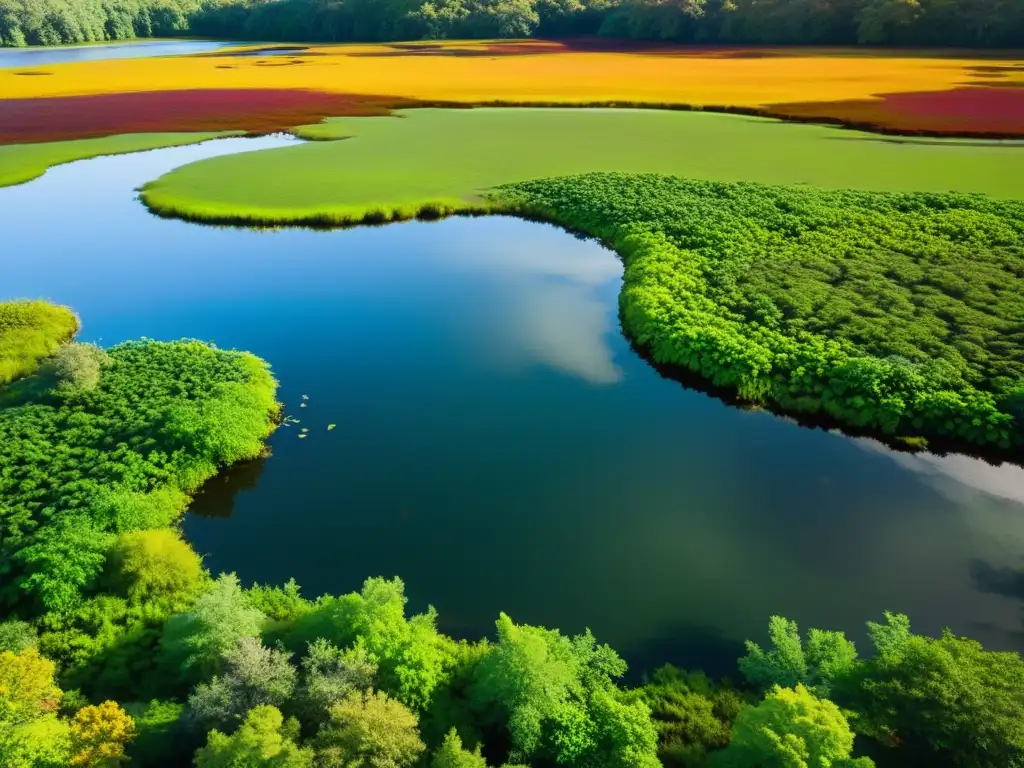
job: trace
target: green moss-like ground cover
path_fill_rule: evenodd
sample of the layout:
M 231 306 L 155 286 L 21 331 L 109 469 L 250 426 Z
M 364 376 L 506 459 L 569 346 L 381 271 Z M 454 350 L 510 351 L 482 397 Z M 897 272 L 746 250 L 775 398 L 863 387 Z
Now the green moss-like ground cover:
M 680 365 L 749 400 L 774 403 L 789 411 L 825 414 L 846 425 L 890 434 L 934 437 L 1011 449 L 1024 441 L 1024 202 L 955 194 L 899 194 L 695 181 L 660 175 L 594 174 L 516 184 L 496 190 L 499 203 L 507 210 L 544 218 L 604 239 L 623 255 L 626 267 L 620 302 L 624 328 L 657 362 Z
M 41 360 L 51 355 L 59 345 L 71 339 L 79 328 L 78 319 L 70 309 L 41 301 L 0 302 L 0 386 L 33 372 Z
M 3 564 L 0 597 L 9 604 L 20 605 L 28 612 L 69 610 L 92 588 L 103 568 L 115 533 L 173 526 L 189 501 L 187 495 L 226 464 L 259 455 L 273 426 L 276 385 L 265 362 L 247 353 L 218 350 L 195 340 L 170 343 L 147 341 L 121 344 L 104 353 L 89 345 L 79 345 L 81 374 L 55 384 L 48 369 L 0 390 L 0 559 Z M 82 358 L 102 361 L 92 382 Z
M 48 168 L 65 163 L 106 155 L 122 154 L 159 148 L 186 145 L 242 133 L 240 132 L 219 132 L 129 134 L 92 139 L 0 146 L 0 187 L 25 183 L 44 174 Z
M 454 110 L 426 109 L 401 112 L 398 117 L 340 118 L 298 132 L 314 139 L 349 138 L 204 160 L 178 169 L 145 186 L 142 199 L 157 213 L 221 222 L 336 224 L 400 218 L 477 207 L 482 192 L 499 184 L 597 171 L 673 173 L 699 179 L 795 184 L 898 191 L 971 191 L 1002 197 L 1024 197 L 1024 147 L 973 142 L 899 141 L 851 131 L 738 116 L 649 110 L 495 109 Z

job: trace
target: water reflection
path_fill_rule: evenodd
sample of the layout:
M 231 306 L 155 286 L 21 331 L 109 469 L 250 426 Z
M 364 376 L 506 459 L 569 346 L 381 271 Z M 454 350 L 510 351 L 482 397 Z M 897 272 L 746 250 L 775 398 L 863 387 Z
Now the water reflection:
M 923 479 L 944 495 L 955 501 L 969 502 L 973 492 L 980 491 L 997 498 L 1024 504 L 1024 467 L 1006 463 L 994 465 L 980 459 L 960 454 L 938 455 L 926 452 L 914 453 L 894 451 L 873 440 L 865 438 L 857 438 L 853 441 L 863 449 L 885 455 L 905 468 L 922 475 Z
M 17 49 L 0 49 L 0 68 L 24 68 L 63 63 L 111 59 L 141 58 L 202 53 L 216 50 L 233 44 L 209 41 L 136 41 L 138 42 Z

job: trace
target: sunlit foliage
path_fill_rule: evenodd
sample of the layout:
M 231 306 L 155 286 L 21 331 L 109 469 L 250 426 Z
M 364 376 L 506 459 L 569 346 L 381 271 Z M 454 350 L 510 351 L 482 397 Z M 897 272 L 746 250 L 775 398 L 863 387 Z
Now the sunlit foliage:
M 24 768 L 28 766 L 43 768 L 57 768 L 66 764 L 70 747 L 70 731 L 66 722 L 58 719 L 57 712 L 62 695 L 54 680 L 55 664 L 40 656 L 33 647 L 16 654 L 9 651 L 0 652 L 0 768 Z
M 749 683 L 764 691 L 775 686 L 790 688 L 802 683 L 817 696 L 826 697 L 830 696 L 832 681 L 851 672 L 857 657 L 855 646 L 840 632 L 810 629 L 805 643 L 801 638 L 796 623 L 779 616 L 772 616 L 769 623 L 769 634 L 773 647 L 766 651 L 752 641 L 746 642 L 747 654 L 739 660 L 739 668 Z
M 18 301 L 14 302 L 0 302 L 0 385 L 34 372 L 41 361 L 54 353 L 62 343 L 69 341 L 78 329 L 78 319 L 68 308 L 41 301 Z M 0 185 L 3 178 L 0 170 Z
M 354 693 L 331 707 L 329 718 L 321 728 L 314 742 L 318 766 L 325 768 L 346 768 L 352 765 L 385 768 L 406 768 L 415 764 L 425 747 L 419 737 L 416 716 L 400 703 L 381 692 L 369 693 Z
M 135 737 L 135 722 L 116 702 L 107 701 L 95 706 L 85 706 L 77 712 L 70 725 L 72 752 L 69 764 L 73 768 L 110 768 L 126 763 L 125 746 Z
M 772 403 L 785 410 L 827 416 L 848 426 L 891 435 L 920 435 L 1005 449 L 1024 443 L 1024 421 L 1017 417 L 1024 378 L 1024 297 L 1019 290 L 1024 260 L 1024 204 L 956 194 L 891 194 L 704 182 L 654 175 L 592 174 L 586 176 L 521 183 L 500 189 L 505 201 L 524 214 L 544 217 L 601 238 L 621 252 L 626 266 L 620 305 L 624 329 L 659 363 L 678 365 L 749 401 Z
M 310 768 L 313 756 L 311 750 L 298 747 L 293 739 L 296 729 L 290 724 L 285 722 L 279 710 L 271 706 L 263 705 L 251 710 L 242 725 L 229 736 L 217 730 L 210 731 L 206 745 L 195 754 L 195 766 L 199 768 L 299 768 Z
M 217 350 L 196 341 L 174 343 L 136 342 L 115 346 L 92 388 L 79 386 L 50 391 L 46 375 L 17 382 L 2 393 L 7 405 L 0 409 L 0 522 L 5 530 L 0 552 L 8 571 L 1 590 L 8 601 L 24 600 L 18 592 L 28 592 L 46 610 L 71 611 L 100 575 L 116 534 L 143 528 L 165 527 L 173 523 L 186 505 L 188 493 L 226 464 L 258 455 L 271 428 L 276 384 L 262 361 L 244 353 Z

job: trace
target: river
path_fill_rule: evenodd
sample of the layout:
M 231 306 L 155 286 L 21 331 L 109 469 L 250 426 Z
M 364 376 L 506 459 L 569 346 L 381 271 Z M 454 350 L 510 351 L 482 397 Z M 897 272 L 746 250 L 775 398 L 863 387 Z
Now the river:
M 726 671 L 746 638 L 764 639 L 769 614 L 782 614 L 808 626 L 843 629 L 862 642 L 863 624 L 887 610 L 907 612 L 917 630 L 936 634 L 944 625 L 996 648 L 1024 650 L 1024 469 L 967 458 L 898 454 L 873 441 L 804 428 L 766 413 L 739 410 L 662 378 L 632 351 L 618 328 L 616 304 L 622 268 L 615 254 L 549 226 L 500 217 L 329 231 L 210 228 L 152 217 L 132 190 L 176 166 L 210 155 L 279 145 L 287 139 L 266 136 L 69 163 L 23 186 L 0 189 L 5 266 L 0 298 L 44 297 L 73 306 L 83 316 L 82 340 L 112 344 L 126 339 L 194 337 L 252 351 L 271 362 L 292 424 L 271 438 L 272 458 L 237 468 L 209 485 L 183 523 L 185 533 L 213 572 L 235 571 L 244 582 L 280 583 L 294 576 L 309 596 L 355 590 L 367 575 L 402 576 L 414 611 L 436 605 L 442 630 L 464 637 L 487 634 L 501 609 L 517 620 L 577 632 L 588 627 L 640 669 L 667 659 Z

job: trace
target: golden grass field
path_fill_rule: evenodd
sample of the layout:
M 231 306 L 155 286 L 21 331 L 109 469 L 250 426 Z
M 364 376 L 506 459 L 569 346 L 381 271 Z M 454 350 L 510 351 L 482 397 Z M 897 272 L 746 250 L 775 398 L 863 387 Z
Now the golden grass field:
M 804 119 L 828 119 L 905 132 L 1005 135 L 1024 134 L 1024 54 L 980 54 L 808 49 L 729 49 L 652 45 L 615 48 L 607 44 L 572 44 L 542 41 L 465 42 L 297 47 L 280 55 L 235 55 L 220 53 L 186 57 L 98 61 L 47 66 L 28 73 L 0 69 L 0 100 L 162 91 L 299 89 L 329 94 L 427 102 L 589 104 L 606 102 L 743 109 Z M 237 124 L 202 127 L 238 128 Z

